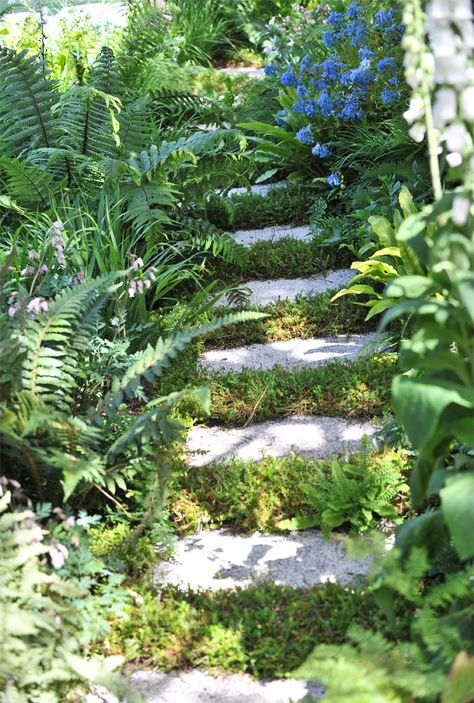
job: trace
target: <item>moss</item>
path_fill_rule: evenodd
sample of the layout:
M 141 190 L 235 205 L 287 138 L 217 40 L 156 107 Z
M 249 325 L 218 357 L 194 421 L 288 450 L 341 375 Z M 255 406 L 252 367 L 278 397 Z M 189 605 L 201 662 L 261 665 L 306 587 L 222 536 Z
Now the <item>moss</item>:
M 329 519 L 337 511 L 342 526 L 355 526 L 358 532 L 375 526 L 379 517 L 394 512 L 389 516 L 394 519 L 407 508 L 405 480 L 410 461 L 402 451 L 386 450 L 352 455 L 349 459 L 309 459 L 296 455 L 285 457 L 266 457 L 258 462 L 236 459 L 225 462 L 218 462 L 196 469 L 188 467 L 185 463 L 175 466 L 169 504 L 169 511 L 174 525 L 181 534 L 194 532 L 203 526 L 214 528 L 229 525 L 238 530 L 275 531 L 283 520 L 287 520 L 297 515 L 315 519 L 315 524 L 320 525 Z M 318 500 L 314 501 L 314 490 L 318 495 Z
M 138 604 L 131 608 L 128 619 L 115 620 L 113 629 L 102 649 L 105 653 L 123 654 L 134 667 L 149 667 L 167 671 L 178 668 L 199 667 L 212 671 L 248 672 L 259 678 L 272 678 L 282 676 L 303 663 L 316 644 L 337 644 L 345 642 L 348 626 L 355 625 L 375 629 L 393 641 L 407 634 L 411 613 L 398 607 L 396 619 L 389 623 L 378 608 L 373 597 L 368 593 L 358 589 L 347 589 L 339 585 L 331 584 L 305 589 L 277 586 L 268 582 L 242 589 L 212 593 L 181 593 L 169 588 L 160 593 L 146 592 Z

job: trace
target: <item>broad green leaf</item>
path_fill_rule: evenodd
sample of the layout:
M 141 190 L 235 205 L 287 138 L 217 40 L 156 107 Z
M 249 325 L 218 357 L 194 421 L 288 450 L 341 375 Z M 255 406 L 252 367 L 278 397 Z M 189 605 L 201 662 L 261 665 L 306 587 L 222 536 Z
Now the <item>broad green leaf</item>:
M 385 299 L 381 300 L 374 301 L 374 304 L 371 305 L 371 309 L 365 319 L 367 321 L 374 317 L 393 305 L 393 301 Z
M 400 276 L 389 283 L 384 293 L 387 297 L 396 298 L 401 298 L 416 299 L 433 292 L 435 288 L 433 281 L 423 276 L 415 275 L 409 276 Z
M 396 241 L 393 227 L 389 221 L 384 217 L 375 215 L 368 218 L 368 221 L 381 244 L 385 246 L 396 246 Z
M 471 558 L 474 554 L 474 472 L 460 473 L 448 480 L 446 485 L 440 492 L 442 512 L 458 555 L 463 560 Z
M 363 294 L 376 295 L 374 288 L 372 286 L 361 284 L 355 285 L 348 288 L 343 289 L 337 293 L 331 298 L 331 302 L 343 296 L 351 294 L 358 295 Z
M 316 517 L 296 516 L 296 517 L 279 521 L 277 524 L 278 529 L 283 530 L 301 530 L 317 526 L 319 526 L 320 522 L 320 518 Z

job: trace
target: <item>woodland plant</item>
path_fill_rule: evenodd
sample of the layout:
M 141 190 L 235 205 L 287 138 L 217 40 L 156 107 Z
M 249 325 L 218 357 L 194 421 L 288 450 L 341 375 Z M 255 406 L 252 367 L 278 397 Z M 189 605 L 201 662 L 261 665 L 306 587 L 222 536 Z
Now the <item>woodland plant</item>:
M 336 650 L 333 646 L 318 648 L 308 662 L 295 673 L 299 676 L 319 677 L 328 687 L 327 701 L 398 703 L 414 700 L 469 703 L 474 686 L 473 589 L 474 528 L 472 506 L 474 487 L 473 449 L 474 425 L 474 336 L 473 299 L 474 281 L 473 234 L 474 213 L 473 80 L 472 49 L 474 45 L 471 4 L 466 0 L 428 3 L 425 14 L 420 0 L 406 3 L 404 12 L 407 79 L 414 93 L 405 118 L 412 124 L 411 135 L 421 140 L 426 132 L 435 201 L 409 216 L 398 230 L 398 237 L 417 257 L 425 269 L 422 274 L 400 276 L 389 284 L 385 295 L 398 303 L 385 313 L 384 323 L 401 316 L 411 315 L 411 335 L 402 341 L 400 360 L 405 373 L 393 379 L 393 407 L 418 456 L 410 478 L 411 498 L 416 515 L 397 529 L 395 549 L 381 561 L 373 582 L 374 595 L 388 614 L 393 617 L 394 598 L 400 596 L 416 607 L 409 641 L 400 641 L 394 648 L 378 633 L 369 634 L 358 629 L 351 632 L 352 644 Z M 440 174 L 440 153 L 458 184 L 452 191 L 443 190 Z
M 124 660 L 116 656 L 104 659 L 86 658 L 86 648 L 90 641 L 89 624 L 76 607 L 76 603 L 86 593 L 69 580 L 65 580 L 53 571 L 63 563 L 67 550 L 59 543 L 46 543 L 46 534 L 37 521 L 34 511 L 25 509 L 11 509 L 12 495 L 18 485 L 3 479 L 0 483 L 0 699 L 2 703 L 62 703 L 83 700 L 93 684 L 100 684 L 124 701 L 138 703 L 143 699 L 131 690 L 124 679 L 114 673 Z
M 272 156 L 296 167 L 294 175 L 312 174 L 321 177 L 325 176 L 330 187 L 339 187 L 344 179 L 334 165 L 340 158 L 349 156 L 349 152 L 344 150 L 344 137 L 348 126 L 376 122 L 379 133 L 390 133 L 390 127 L 384 123 L 403 96 L 404 89 L 401 71 L 400 37 L 403 28 L 397 10 L 393 7 L 377 10 L 352 2 L 345 12 L 332 11 L 327 17 L 322 37 L 313 46 L 309 42 L 305 55 L 293 60 L 269 63 L 265 69 L 266 74 L 280 83 L 279 101 L 283 109 L 275 117 L 276 127 L 249 121 L 242 126 L 275 139 L 276 143 L 257 139 L 256 153 L 263 158 L 264 153 L 269 161 Z

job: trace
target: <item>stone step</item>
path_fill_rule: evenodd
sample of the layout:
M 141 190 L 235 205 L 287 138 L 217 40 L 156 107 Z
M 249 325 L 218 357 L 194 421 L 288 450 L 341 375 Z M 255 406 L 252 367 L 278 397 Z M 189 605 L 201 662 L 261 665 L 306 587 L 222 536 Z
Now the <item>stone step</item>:
M 246 194 L 257 195 L 267 195 L 270 190 L 282 188 L 286 187 L 286 181 L 280 181 L 267 184 L 266 183 L 258 184 L 253 184 L 250 188 L 250 190 L 245 187 L 236 187 L 231 189 L 227 192 L 227 196 L 230 197 L 234 195 L 242 195 Z
M 310 230 L 308 225 L 294 227 L 287 225 L 283 226 L 272 226 L 255 230 L 238 230 L 234 232 L 228 232 L 229 235 L 233 237 L 236 242 L 246 247 L 250 247 L 256 243 L 261 241 L 274 242 L 286 238 L 290 238 L 305 241 L 309 241 L 310 237 Z
M 294 452 L 309 458 L 322 458 L 335 454 L 344 454 L 357 450 L 363 437 L 373 435 L 377 428 L 371 423 L 324 416 L 296 416 L 259 423 L 241 428 L 206 427 L 196 426 L 189 431 L 186 446 L 189 453 L 189 465 L 194 466 L 204 466 L 214 461 L 224 461 L 233 457 L 258 461 L 265 455 L 276 457 L 287 456 Z
M 156 587 L 172 586 L 182 590 L 202 591 L 206 590 L 217 591 L 233 589 L 237 587 L 245 588 L 263 580 L 269 580 L 277 585 L 304 588 L 318 586 L 326 582 L 346 584 L 361 580 L 366 576 L 371 560 L 358 560 L 349 558 L 346 554 L 346 538 L 343 534 L 326 541 L 319 530 L 309 529 L 279 534 L 265 534 L 255 533 L 248 535 L 234 534 L 225 528 L 186 537 L 179 542 L 172 560 L 159 562 L 154 570 L 153 582 Z
M 246 76 L 250 78 L 259 79 L 263 79 L 265 76 L 263 68 L 258 68 L 247 66 L 241 66 L 239 67 L 226 67 L 218 70 L 218 72 L 231 76 Z
M 249 304 L 260 306 L 266 306 L 281 300 L 292 300 L 300 296 L 308 296 L 321 294 L 333 290 L 337 290 L 346 285 L 354 276 L 354 271 L 350 269 L 339 269 L 337 270 L 329 270 L 324 273 L 307 278 L 277 279 L 258 281 L 249 281 L 241 284 L 241 288 L 246 288 L 250 290 Z M 216 304 L 220 305 L 228 305 L 227 297 L 223 296 Z
M 271 369 L 277 365 L 290 369 L 299 369 L 311 366 L 320 365 L 332 360 L 351 360 L 360 356 L 376 353 L 383 347 L 383 340 L 379 334 L 359 335 L 355 334 L 323 338 L 295 339 L 284 341 L 278 341 L 266 344 L 254 344 L 228 349 L 220 349 L 207 351 L 202 354 L 199 363 L 205 369 L 217 372 L 228 371 L 240 371 L 246 368 L 253 369 Z
M 136 691 L 143 696 L 145 703 L 296 703 L 309 694 L 317 700 L 322 697 L 324 690 L 320 684 L 293 679 L 281 679 L 268 682 L 257 681 L 248 675 L 234 674 L 218 674 L 214 676 L 195 669 L 179 672 L 164 673 L 157 671 L 137 671 L 131 675 L 130 682 Z M 120 703 L 116 697 L 104 691 L 101 687 L 97 687 L 95 693 L 88 696 L 87 703 Z

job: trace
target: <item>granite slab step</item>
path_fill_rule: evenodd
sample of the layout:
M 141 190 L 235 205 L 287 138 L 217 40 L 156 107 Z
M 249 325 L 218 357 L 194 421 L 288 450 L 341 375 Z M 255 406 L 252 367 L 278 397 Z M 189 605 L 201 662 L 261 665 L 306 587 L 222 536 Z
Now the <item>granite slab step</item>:
M 271 581 L 277 585 L 298 588 L 314 587 L 328 582 L 346 584 L 364 580 L 372 559 L 361 560 L 349 558 L 346 553 L 346 537 L 342 535 L 326 540 L 319 530 L 313 529 L 277 534 L 265 534 L 255 533 L 248 535 L 233 534 L 229 529 L 220 529 L 189 536 L 181 539 L 171 560 L 157 563 L 153 576 L 154 585 L 158 588 L 172 586 L 181 590 L 206 591 L 218 591 L 245 588 L 262 581 Z
M 236 187 L 231 189 L 227 192 L 227 196 L 230 197 L 234 195 L 242 195 L 247 194 L 256 195 L 260 195 L 264 196 L 268 194 L 270 190 L 282 188 L 285 188 L 287 184 L 285 181 L 280 181 L 267 184 L 269 183 L 254 184 L 248 189 L 245 187 Z
M 221 73 L 231 76 L 246 76 L 250 78 L 259 79 L 263 79 L 265 76 L 264 69 L 246 66 L 242 66 L 238 67 L 227 67 L 217 70 Z
M 274 226 L 253 230 L 239 230 L 227 233 L 233 237 L 236 242 L 246 247 L 251 247 L 256 243 L 261 241 L 272 242 L 287 238 L 296 239 L 302 241 L 308 241 L 311 239 L 309 226 L 305 225 L 296 227 L 289 226 Z
M 296 339 L 272 342 L 267 344 L 254 344 L 228 349 L 219 349 L 207 351 L 202 354 L 199 363 L 204 369 L 216 372 L 234 371 L 238 372 L 246 368 L 251 369 L 271 369 L 277 365 L 290 369 L 299 369 L 323 364 L 333 360 L 351 360 L 361 356 L 377 353 L 383 346 L 383 338 L 377 334 L 370 334 L 362 335 L 354 334 L 322 338 Z
M 196 669 L 192 669 L 183 672 L 137 671 L 131 675 L 130 682 L 136 691 L 143 696 L 145 703 L 297 703 L 310 693 L 316 701 L 322 697 L 324 690 L 321 684 L 293 679 L 279 679 L 272 681 L 257 681 L 248 675 L 238 674 L 222 674 L 212 675 Z M 96 692 L 88 696 L 87 703 L 119 703 L 117 698 L 100 687 L 96 687 Z
M 297 278 L 287 279 L 283 278 L 259 281 L 247 281 L 240 286 L 249 290 L 249 305 L 266 306 L 281 300 L 293 300 L 298 297 L 316 295 L 342 288 L 354 277 L 354 271 L 350 269 L 338 269 L 336 270 L 329 270 L 321 274 L 305 278 Z M 227 297 L 223 296 L 216 304 L 220 305 L 228 305 Z
M 341 418 L 321 416 L 295 416 L 258 423 L 241 428 L 203 427 L 198 425 L 190 429 L 187 439 L 188 463 L 192 466 L 204 466 L 216 461 L 224 461 L 235 457 L 259 462 L 265 455 L 275 457 L 287 456 L 294 452 L 309 458 L 322 458 L 335 454 L 345 454 L 357 450 L 363 437 L 373 435 L 377 430 L 376 426 L 368 422 L 362 422 Z

